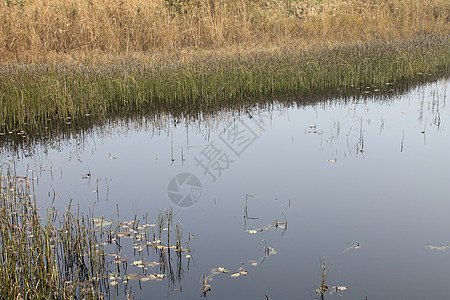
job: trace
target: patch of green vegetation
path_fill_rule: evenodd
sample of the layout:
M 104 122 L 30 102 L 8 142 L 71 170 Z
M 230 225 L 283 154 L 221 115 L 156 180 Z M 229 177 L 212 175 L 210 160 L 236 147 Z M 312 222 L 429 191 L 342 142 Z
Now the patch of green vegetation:
M 103 120 L 119 114 L 125 115 L 165 113 L 180 116 L 255 105 L 263 99 L 287 96 L 300 102 L 315 97 L 345 96 L 361 94 L 367 87 L 380 93 L 391 90 L 393 86 L 398 87 L 434 76 L 448 76 L 450 51 L 448 36 L 419 36 L 406 41 L 375 41 L 364 45 L 324 47 L 318 49 L 300 50 L 290 48 L 275 52 L 262 51 L 245 54 L 221 55 L 195 55 L 186 60 L 172 59 L 157 61 L 125 61 L 107 65 L 85 64 L 58 65 L 40 64 L 1 64 L 0 72 L 0 134 L 24 131 L 24 135 L 36 132 L 41 132 L 57 123 L 67 127 L 87 119 Z
M 166 280 L 169 287 L 180 282 L 183 274 L 182 262 L 190 263 L 190 242 L 183 243 L 180 223 L 172 224 L 172 212 L 164 210 L 159 215 L 159 228 L 155 231 L 156 224 L 148 224 L 146 218 L 124 222 L 72 213 L 70 206 L 66 212 L 60 215 L 53 208 L 47 209 L 47 218 L 43 219 L 39 211 L 33 191 L 33 179 L 19 176 L 9 171 L 2 173 L 0 168 L 0 298 L 5 299 L 102 299 L 110 293 L 110 286 L 116 287 L 114 293 L 118 293 L 118 287 L 128 296 L 130 281 L 136 280 L 140 283 L 151 280 Z M 170 238 L 170 232 L 175 232 L 175 238 Z
M 107 266 L 103 249 L 98 243 L 92 222 L 83 216 L 77 217 L 69 211 L 59 218 L 59 228 L 55 226 L 56 215 L 49 212 L 46 220 L 41 220 L 36 203 L 31 195 L 30 183 L 24 178 L 7 173 L 0 180 L 1 190 L 0 205 L 0 296 L 5 299 L 65 299 L 77 296 L 90 299 L 99 298 L 104 291 L 107 283 Z

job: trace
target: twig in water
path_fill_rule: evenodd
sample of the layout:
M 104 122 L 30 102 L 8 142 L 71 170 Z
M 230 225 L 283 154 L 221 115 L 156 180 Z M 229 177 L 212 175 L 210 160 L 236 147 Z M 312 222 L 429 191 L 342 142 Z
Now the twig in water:
M 404 142 L 404 131 L 403 129 L 402 134 L 401 147 L 400 151 L 403 152 Z
M 344 250 L 343 253 L 344 253 L 349 250 L 353 248 L 356 249 L 360 248 L 360 244 L 358 243 L 356 243 L 356 244 L 349 247 Z

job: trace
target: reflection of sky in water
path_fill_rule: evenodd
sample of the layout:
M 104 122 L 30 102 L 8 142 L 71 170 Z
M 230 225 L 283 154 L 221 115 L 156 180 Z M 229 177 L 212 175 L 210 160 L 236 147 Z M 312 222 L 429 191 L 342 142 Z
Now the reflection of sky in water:
M 350 288 L 342 294 L 348 299 L 390 299 L 448 298 L 447 281 L 450 276 L 449 253 L 425 249 L 426 243 L 439 246 L 450 243 L 449 159 L 450 131 L 447 81 L 418 88 L 403 96 L 380 101 L 376 99 L 324 104 L 303 108 L 281 108 L 270 111 L 254 111 L 239 117 L 229 116 L 210 125 L 182 124 L 162 130 L 133 129 L 133 125 L 79 141 L 62 142 L 60 151 L 52 149 L 18 161 L 17 168 L 23 174 L 27 167 L 37 171 L 41 165 L 51 166 L 53 172 L 40 172 L 36 188 L 39 204 L 45 207 L 51 203 L 54 189 L 56 193 L 55 207 L 63 209 L 71 199 L 84 210 L 95 205 L 96 214 L 114 218 L 117 203 L 123 219 L 147 213 L 155 219 L 159 209 L 172 206 L 185 234 L 189 232 L 196 234 L 192 244 L 195 263 L 183 279 L 183 292 L 170 293 L 170 297 L 183 299 L 198 298 L 201 292 L 200 277 L 214 267 L 223 266 L 234 272 L 244 263 L 264 256 L 264 240 L 278 251 L 258 267 L 245 267 L 249 274 L 244 277 L 215 276 L 208 299 L 263 299 L 265 294 L 274 299 L 311 298 L 320 280 L 320 258 L 325 257 L 329 265 L 328 286 L 344 285 Z M 201 183 L 201 195 L 191 207 L 179 208 L 170 203 L 167 192 L 169 181 L 179 173 L 194 174 Z M 259 219 L 247 220 L 247 228 L 261 228 L 278 220 L 288 219 L 288 229 L 282 236 L 282 230 L 267 230 L 251 236 L 244 228 L 243 216 L 246 193 L 257 197 L 248 199 L 248 215 Z M 146 282 L 143 293 L 168 293 L 162 283 Z M 186 195 L 195 184 L 180 186 L 179 194 Z M 354 243 L 361 243 L 361 248 L 342 252 Z M 88 179 L 82 179 L 86 173 L 92 174 Z M 209 163 L 209 169 L 200 167 Z

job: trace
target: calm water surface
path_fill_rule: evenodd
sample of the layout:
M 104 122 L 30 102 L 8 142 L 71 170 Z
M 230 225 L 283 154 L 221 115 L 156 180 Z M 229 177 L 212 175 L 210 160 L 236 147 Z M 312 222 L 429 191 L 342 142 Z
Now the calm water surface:
M 94 215 L 117 220 L 117 205 L 123 220 L 148 215 L 149 222 L 155 222 L 161 209 L 173 208 L 175 222 L 180 222 L 185 241 L 189 232 L 194 235 L 190 242 L 192 258 L 182 260 L 175 268 L 179 271 L 173 283 L 168 279 L 131 284 L 128 289 L 137 298 L 198 299 L 202 293 L 202 275 L 210 275 L 213 268 L 224 267 L 231 272 L 212 275 L 211 290 L 205 296 L 210 299 L 317 299 L 316 289 L 320 283 L 321 259 L 325 258 L 328 267 L 327 286 L 345 286 L 348 290 L 326 294 L 325 299 L 414 299 L 448 299 L 450 292 L 450 252 L 426 246 L 442 247 L 450 244 L 450 114 L 448 80 L 417 87 L 405 95 L 387 98 L 373 97 L 351 100 L 337 100 L 306 107 L 277 107 L 254 109 L 242 114 L 222 113 L 217 118 L 193 122 L 169 120 L 158 126 L 149 121 L 106 125 L 85 136 L 78 136 L 36 147 L 31 155 L 2 151 L 2 165 L 15 167 L 19 175 L 36 177 L 35 190 L 39 205 L 44 208 L 54 205 L 61 212 L 71 202 L 82 211 L 94 210 Z M 249 273 L 245 276 L 231 277 L 240 267 Z M 124 285 L 118 284 L 117 297 L 124 298 Z M 128 264 L 128 273 L 139 272 L 139 268 Z M 130 251 L 126 254 L 130 261 L 139 256 Z M 272 226 L 278 220 L 280 227 Z

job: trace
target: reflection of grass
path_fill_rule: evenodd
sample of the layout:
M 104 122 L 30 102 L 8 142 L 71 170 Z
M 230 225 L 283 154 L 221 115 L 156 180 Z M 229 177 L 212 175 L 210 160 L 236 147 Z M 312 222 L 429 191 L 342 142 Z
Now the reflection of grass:
M 448 36 L 419 36 L 407 41 L 374 41 L 364 45 L 327 47 L 307 50 L 288 48 L 281 50 L 256 50 L 245 53 L 192 55 L 183 61 L 176 58 L 160 60 L 149 59 L 124 61 L 103 65 L 87 64 L 83 65 L 71 64 L 52 65 L 44 64 L 21 65 L 17 64 L 4 64 L 0 66 L 0 133 L 14 132 L 22 137 L 37 131 L 45 132 L 56 123 L 61 127 L 78 127 L 89 119 L 100 120 L 118 115 L 130 116 L 141 113 L 167 112 L 176 115 L 196 115 L 202 112 L 212 112 L 225 108 L 233 108 L 253 105 L 262 98 L 272 98 L 276 96 L 294 96 L 301 102 L 312 96 L 346 95 L 360 93 L 359 87 L 377 89 L 377 93 L 391 90 L 392 84 L 399 86 L 410 80 L 422 79 L 430 74 L 448 74 L 450 53 Z
M 46 221 L 40 217 L 33 193 L 33 184 L 27 177 L 19 177 L 7 172 L 0 179 L 0 294 L 3 299 L 70 299 L 74 297 L 84 299 L 101 299 L 110 292 L 108 286 L 122 286 L 125 294 L 131 290 L 130 285 L 132 280 L 139 280 L 139 284 L 149 280 L 167 280 L 169 287 L 176 282 L 180 283 L 183 275 L 183 253 L 188 253 L 187 264 L 189 264 L 190 253 L 189 242 L 186 248 L 182 247 L 182 239 L 181 228 L 179 224 L 174 228 L 167 222 L 169 215 L 171 220 L 171 212 L 161 214 L 167 227 L 167 241 L 162 241 L 164 230 L 150 230 L 155 224 L 140 224 L 140 220 L 135 219 L 128 222 L 115 222 L 99 218 L 86 217 L 79 213 L 75 215 L 70 208 L 62 215 L 49 208 Z M 170 233 L 174 229 L 176 233 L 176 240 L 170 244 Z M 150 261 L 152 253 L 157 256 L 156 260 Z M 171 258 L 172 251 L 176 254 Z

